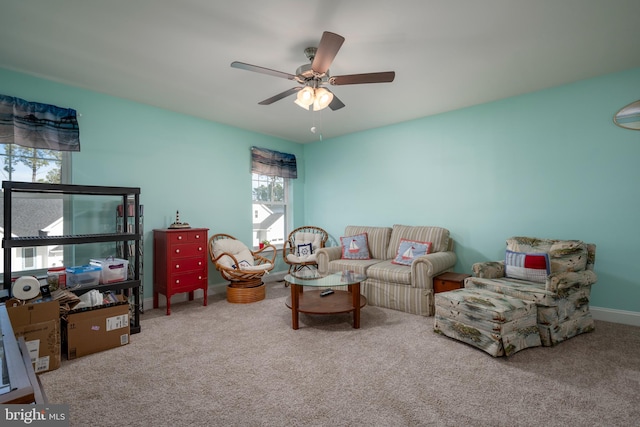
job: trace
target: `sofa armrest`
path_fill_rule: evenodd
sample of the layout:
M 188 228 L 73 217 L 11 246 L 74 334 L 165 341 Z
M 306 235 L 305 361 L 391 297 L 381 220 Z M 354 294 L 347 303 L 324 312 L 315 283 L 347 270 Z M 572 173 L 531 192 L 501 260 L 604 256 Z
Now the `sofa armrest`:
M 472 275 L 475 277 L 493 279 L 505 277 L 505 268 L 504 261 L 490 261 L 486 262 L 473 263 L 472 267 Z
M 317 254 L 318 272 L 321 274 L 327 274 L 329 270 L 328 267 L 329 262 L 335 260 L 340 259 L 342 255 L 342 248 L 339 246 L 335 246 L 331 247 L 327 247 L 319 249 L 316 253 Z
M 597 274 L 592 270 L 582 270 L 584 271 L 572 272 L 565 272 L 553 273 L 548 276 L 546 282 L 546 290 L 556 293 L 560 292 L 563 290 L 575 287 L 591 286 L 593 284 L 597 282 Z
M 433 289 L 433 277 L 454 267 L 457 261 L 457 257 L 455 252 L 449 251 L 447 252 L 438 252 L 416 257 L 411 264 L 411 286 L 415 288 L 429 289 Z

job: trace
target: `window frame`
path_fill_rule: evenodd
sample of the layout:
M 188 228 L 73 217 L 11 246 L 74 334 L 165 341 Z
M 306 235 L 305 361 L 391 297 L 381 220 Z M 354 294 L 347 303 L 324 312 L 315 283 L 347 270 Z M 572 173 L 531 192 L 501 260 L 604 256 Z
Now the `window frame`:
M 282 234 L 282 240 L 270 241 L 277 249 L 281 249 L 286 241 L 291 229 L 291 219 L 293 216 L 292 212 L 293 206 L 291 194 L 292 180 L 288 178 L 266 175 L 252 172 L 251 177 L 252 188 L 251 197 L 252 206 L 251 207 L 252 231 L 252 243 L 255 250 L 259 249 L 261 238 L 260 229 L 255 228 L 257 216 L 259 220 L 260 213 L 257 212 L 256 205 L 263 205 L 266 207 L 274 207 L 272 206 L 282 207 L 283 211 Z M 274 179 L 281 180 L 283 201 L 275 201 L 271 200 L 267 201 L 256 199 L 255 189 L 259 188 L 256 183 L 266 182 Z

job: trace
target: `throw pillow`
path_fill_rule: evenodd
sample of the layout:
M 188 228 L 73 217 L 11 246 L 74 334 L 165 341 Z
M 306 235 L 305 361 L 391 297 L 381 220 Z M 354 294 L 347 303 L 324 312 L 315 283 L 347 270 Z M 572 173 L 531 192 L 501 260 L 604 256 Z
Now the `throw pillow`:
M 238 263 L 240 267 L 239 269 L 243 269 L 249 267 L 253 266 L 252 265 L 249 261 L 245 260 L 242 260 L 238 262 Z M 234 265 L 233 263 L 232 268 L 237 269 L 238 269 L 238 267 L 235 263 Z
M 312 243 L 307 243 L 305 244 L 298 244 L 297 247 L 297 256 L 302 258 L 307 257 L 313 254 L 313 250 Z
M 393 264 L 406 265 L 410 265 L 416 257 L 417 257 L 431 253 L 432 242 L 423 242 L 413 241 L 405 239 L 401 239 L 396 253 L 396 257 L 392 261 Z
M 341 237 L 342 255 L 342 259 L 371 259 L 368 246 L 368 238 L 367 233 L 363 233 L 357 235 L 351 236 Z
M 529 253 L 517 252 L 506 250 L 505 261 L 505 276 L 511 278 L 526 280 L 538 283 L 545 283 L 547 277 L 550 273 L 550 265 L 548 253 Z

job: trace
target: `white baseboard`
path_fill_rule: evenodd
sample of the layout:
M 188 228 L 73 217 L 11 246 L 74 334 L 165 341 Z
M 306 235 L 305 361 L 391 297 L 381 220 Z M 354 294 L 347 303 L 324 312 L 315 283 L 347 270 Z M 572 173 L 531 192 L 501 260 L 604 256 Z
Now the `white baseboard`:
M 226 291 L 227 283 L 220 283 L 218 284 L 209 285 L 208 290 L 208 295 L 226 295 Z M 279 281 L 283 280 L 287 272 L 278 272 L 269 274 L 264 277 L 264 282 L 267 283 Z M 172 304 L 182 302 L 188 301 L 188 293 L 182 293 L 172 296 L 171 300 Z M 153 308 L 153 297 L 143 299 L 143 309 L 149 310 Z M 159 307 L 166 307 L 166 297 L 163 295 L 159 295 Z M 202 290 L 196 290 L 194 293 L 194 299 L 202 298 L 203 294 Z
M 591 306 L 590 309 L 593 319 L 635 326 L 640 326 L 640 313 L 638 312 L 596 307 Z

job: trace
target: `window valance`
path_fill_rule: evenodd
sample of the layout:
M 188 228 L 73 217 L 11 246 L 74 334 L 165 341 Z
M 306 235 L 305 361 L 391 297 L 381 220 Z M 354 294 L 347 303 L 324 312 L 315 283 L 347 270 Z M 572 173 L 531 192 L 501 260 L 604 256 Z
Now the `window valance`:
M 7 144 L 15 144 L 25 147 L 41 149 L 64 151 L 80 151 L 79 130 L 75 109 L 57 107 L 52 105 L 26 101 L 19 98 L 4 95 L 0 95 L 0 143 Z
M 286 178 L 297 178 L 297 165 L 295 155 L 256 147 L 251 147 L 252 157 L 252 172 L 263 175 L 272 176 L 276 176 Z

